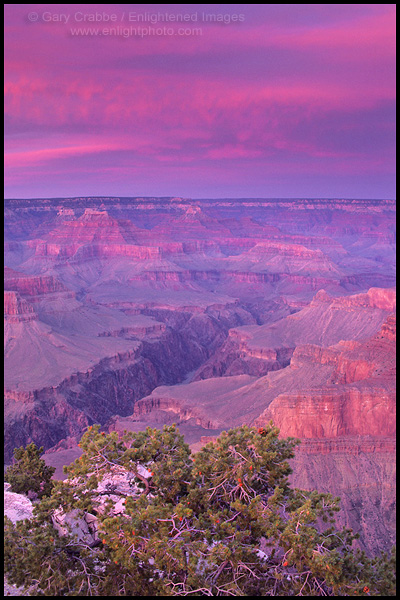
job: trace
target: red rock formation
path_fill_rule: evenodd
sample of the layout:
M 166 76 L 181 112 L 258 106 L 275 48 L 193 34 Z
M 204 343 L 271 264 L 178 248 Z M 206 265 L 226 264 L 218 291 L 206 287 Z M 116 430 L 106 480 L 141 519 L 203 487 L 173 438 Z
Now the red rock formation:
M 40 241 L 36 243 L 35 258 L 48 258 L 55 257 L 60 260 L 70 258 L 83 262 L 92 258 L 132 257 L 142 260 L 161 257 L 161 253 L 159 248 L 152 246 L 147 247 L 134 245 L 104 243 L 106 244 L 93 243 L 89 245 L 80 245 L 76 242 L 68 244 L 64 246 L 58 243 L 51 244 Z
M 326 386 L 323 390 L 305 390 L 301 393 L 280 394 L 270 404 L 265 415 L 269 414 L 284 436 L 291 436 L 303 438 L 331 438 L 348 435 L 394 436 L 395 432 L 395 338 L 395 317 L 391 315 L 377 334 L 364 342 L 350 342 L 339 344 L 335 348 L 324 349 L 310 345 L 295 349 L 291 363 L 292 368 L 297 368 L 306 362 L 333 365 L 333 369 Z
M 377 339 L 384 338 L 390 341 L 396 341 L 396 315 L 391 313 L 383 324 L 380 331 L 377 335 Z
M 100 211 L 86 208 L 82 216 L 76 219 L 66 220 L 62 221 L 55 229 L 49 232 L 49 240 L 58 243 L 68 243 L 72 240 L 79 243 L 98 242 L 101 240 L 105 240 L 110 243 L 124 244 L 126 241 L 121 232 L 118 221 L 109 216 L 108 211 Z
M 367 293 L 356 294 L 349 296 L 342 296 L 339 298 L 333 298 L 328 295 L 325 290 L 320 290 L 317 294 L 309 306 L 314 306 L 323 303 L 327 303 L 331 304 L 333 309 L 347 307 L 352 308 L 356 307 L 365 308 L 376 308 L 390 311 L 394 311 L 396 307 L 396 290 L 394 289 L 370 288 Z
M 22 321 L 30 321 L 35 320 L 37 316 L 32 306 L 22 298 L 20 297 L 19 293 L 12 291 L 4 291 L 4 315 L 8 322 L 12 322 L 16 323 Z
M 278 395 L 256 422 L 260 425 L 271 417 L 280 430 L 280 435 L 300 438 L 302 443 L 293 462 L 292 483 L 298 487 L 327 491 L 341 497 L 343 511 L 340 518 L 342 524 L 351 527 L 362 534 L 361 547 L 376 552 L 395 542 L 395 532 L 391 522 L 394 518 L 395 504 L 395 442 L 396 420 L 395 357 L 395 316 L 390 314 L 377 334 L 365 342 L 350 342 L 339 344 L 334 348 L 323 349 L 310 346 L 296 349 L 291 364 L 298 367 L 306 360 L 335 366 L 325 389 Z M 364 295 L 376 303 L 376 295 Z M 383 304 L 388 307 L 387 297 L 384 295 Z M 378 294 L 378 302 L 382 302 L 382 296 Z
M 16 277 L 7 276 L 7 272 L 6 274 L 4 284 L 5 289 L 18 291 L 20 294 L 28 296 L 33 296 L 51 293 L 68 291 L 66 287 L 58 280 L 53 276 L 49 275 L 39 276 L 29 276 L 23 275 Z
M 284 257 L 299 257 L 305 259 L 310 259 L 314 262 L 318 262 L 324 259 L 324 253 L 320 250 L 312 250 L 301 245 L 290 243 L 277 242 L 258 242 L 248 253 L 252 254 L 268 256 L 274 256 L 278 255 Z
M 395 423 L 393 419 L 395 412 L 395 392 L 375 386 L 371 389 L 358 389 L 354 386 L 347 389 L 329 389 L 299 394 L 279 395 L 271 404 L 268 412 L 274 423 L 280 428 L 282 437 L 289 436 L 303 438 L 333 438 L 339 436 L 367 435 L 378 436 L 395 436 Z

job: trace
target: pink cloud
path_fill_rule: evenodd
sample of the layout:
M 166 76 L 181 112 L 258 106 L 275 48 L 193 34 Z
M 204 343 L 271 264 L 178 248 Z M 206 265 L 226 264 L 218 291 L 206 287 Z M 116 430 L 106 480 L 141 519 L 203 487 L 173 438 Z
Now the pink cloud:
M 270 165 L 272 156 L 279 172 L 315 169 L 316 177 L 325 169 L 360 169 L 360 161 L 382 170 L 381 161 L 391 164 L 393 120 L 391 106 L 394 95 L 393 77 L 394 5 L 357 5 L 343 7 L 343 15 L 334 13 L 342 5 L 300 5 L 285 19 L 285 5 L 240 5 L 247 17 L 240 26 L 204 26 L 203 35 L 184 38 L 163 36 L 144 39 L 96 39 L 89 37 L 71 38 L 65 25 L 42 23 L 29 24 L 25 18 L 29 10 L 58 12 L 79 10 L 89 12 L 111 5 L 6 5 L 6 169 L 47 167 L 50 177 L 65 170 L 79 175 L 85 171 L 111 177 L 120 169 L 153 173 L 151 165 L 159 165 L 165 177 L 165 170 L 193 166 L 193 172 L 203 173 L 204 164 L 219 167 L 222 178 L 229 182 L 228 163 L 234 171 L 241 162 Z M 203 5 L 187 5 L 187 11 L 201 10 Z M 123 12 L 124 7 L 112 4 L 112 12 Z M 148 5 L 135 5 L 137 11 L 148 11 Z M 181 6 L 168 5 L 170 10 L 183 11 Z
M 52 160 L 78 155 L 90 153 L 90 154 L 112 150 L 112 146 L 108 145 L 81 146 L 83 145 L 57 148 L 48 148 L 41 150 L 9 153 L 5 155 L 5 167 L 11 167 L 31 165 L 35 165 Z

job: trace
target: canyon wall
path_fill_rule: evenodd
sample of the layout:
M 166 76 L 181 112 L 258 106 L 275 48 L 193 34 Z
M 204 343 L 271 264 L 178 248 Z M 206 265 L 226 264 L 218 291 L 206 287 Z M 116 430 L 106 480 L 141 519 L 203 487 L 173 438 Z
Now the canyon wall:
M 393 539 L 394 488 L 395 264 L 395 203 L 389 200 L 347 199 L 223 199 L 83 197 L 79 198 L 5 200 L 5 455 L 8 462 L 15 447 L 32 442 L 45 447 L 48 457 L 76 452 L 78 439 L 88 425 L 98 422 L 107 430 L 126 428 L 138 429 L 176 421 L 193 448 L 224 429 L 242 424 L 262 424 L 273 418 L 283 434 L 303 439 L 294 461 L 293 481 L 296 485 L 330 491 L 343 497 L 343 520 L 361 531 L 361 546 L 371 552 L 389 546 Z

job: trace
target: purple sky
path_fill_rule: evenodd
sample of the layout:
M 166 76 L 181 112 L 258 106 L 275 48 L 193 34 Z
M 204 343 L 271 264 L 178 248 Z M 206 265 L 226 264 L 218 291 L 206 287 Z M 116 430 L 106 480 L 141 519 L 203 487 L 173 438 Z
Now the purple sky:
M 218 197 L 335 197 L 394 198 L 395 4 L 357 4 L 171 5 L 97 4 L 6 4 L 5 179 L 6 197 L 55 197 L 92 195 Z M 142 37 L 132 30 L 139 27 L 172 32 Z M 226 20 L 232 22 L 203 22 L 203 12 Z M 102 35 L 76 34 L 79 28 L 97 29 Z M 170 21 L 151 23 L 159 12 Z M 97 13 L 101 22 L 81 22 Z M 183 23 L 171 21 L 184 15 L 192 20 Z M 147 22 L 137 22 L 138 15 L 146 16 Z M 115 35 L 105 34 L 113 26 Z M 243 20 L 233 21 L 235 13 Z M 179 27 L 189 30 L 180 35 Z

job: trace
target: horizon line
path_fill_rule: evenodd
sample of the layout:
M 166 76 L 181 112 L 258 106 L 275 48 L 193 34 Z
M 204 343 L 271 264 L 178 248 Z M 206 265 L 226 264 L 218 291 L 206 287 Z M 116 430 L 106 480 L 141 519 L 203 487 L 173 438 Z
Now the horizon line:
M 330 197 L 269 197 L 251 196 L 247 197 L 243 196 L 237 197 L 228 196 L 214 197 L 203 197 L 175 196 L 159 196 L 155 195 L 147 196 L 142 195 L 134 196 L 110 195 L 105 196 L 93 195 L 71 196 L 64 196 L 52 197 L 48 196 L 32 197 L 12 197 L 4 198 L 4 201 L 15 200 L 66 200 L 89 199 L 142 199 L 191 200 L 195 201 L 208 200 L 352 200 L 375 201 L 396 201 L 396 198 L 391 197 L 381 198 L 345 197 L 334 196 Z

